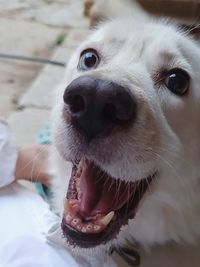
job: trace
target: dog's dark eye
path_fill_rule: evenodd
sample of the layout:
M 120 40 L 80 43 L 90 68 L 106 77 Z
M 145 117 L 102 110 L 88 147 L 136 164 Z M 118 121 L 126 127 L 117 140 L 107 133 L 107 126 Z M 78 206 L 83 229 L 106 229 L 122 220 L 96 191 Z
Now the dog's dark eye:
M 97 52 L 93 49 L 86 49 L 88 50 L 84 50 L 81 54 L 79 62 L 78 67 L 79 70 L 84 71 L 96 68 L 98 66 L 100 59 L 99 61 L 99 56 Z
M 164 83 L 169 90 L 175 94 L 178 95 L 182 96 L 182 95 L 186 94 L 189 88 L 190 82 L 190 78 L 187 72 L 181 69 L 173 69 L 171 70 L 165 74 L 165 76 Z

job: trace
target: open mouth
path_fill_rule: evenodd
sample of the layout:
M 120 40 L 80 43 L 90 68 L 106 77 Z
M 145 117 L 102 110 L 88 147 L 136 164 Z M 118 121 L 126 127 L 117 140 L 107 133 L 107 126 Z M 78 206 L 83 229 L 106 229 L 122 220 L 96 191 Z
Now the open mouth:
M 139 203 L 147 190 L 155 175 L 155 174 L 140 180 L 133 182 L 128 182 L 113 178 L 88 159 L 82 158 L 78 165 L 74 165 L 70 181 L 66 198 L 64 202 L 64 211 L 62 225 L 63 234 L 71 245 L 87 248 L 94 247 L 106 243 L 116 237 L 122 225 L 127 224 L 129 219 L 134 218 Z

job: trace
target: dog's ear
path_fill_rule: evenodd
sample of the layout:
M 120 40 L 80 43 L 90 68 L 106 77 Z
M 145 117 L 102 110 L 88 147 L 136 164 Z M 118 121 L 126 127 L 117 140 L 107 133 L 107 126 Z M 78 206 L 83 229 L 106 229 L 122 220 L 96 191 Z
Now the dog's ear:
M 191 35 L 197 40 L 200 42 L 200 25 L 186 25 L 184 24 L 180 26 L 181 30 L 185 31 L 187 34 Z

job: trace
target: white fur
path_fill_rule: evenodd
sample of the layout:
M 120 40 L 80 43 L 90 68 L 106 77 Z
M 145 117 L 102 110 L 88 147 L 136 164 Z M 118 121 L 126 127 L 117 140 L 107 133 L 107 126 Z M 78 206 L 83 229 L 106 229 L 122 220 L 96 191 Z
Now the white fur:
M 76 143 L 61 115 L 63 104 L 62 96 L 67 85 L 74 79 L 86 73 L 76 71 L 80 53 L 85 48 L 95 48 L 102 56 L 102 62 L 98 68 L 87 73 L 93 76 L 111 80 L 124 85 L 128 86 L 137 99 L 139 109 L 137 121 L 127 134 L 117 134 L 111 139 L 102 142 L 100 146 L 96 145 L 94 155 L 91 148 L 87 156 L 94 160 L 111 175 L 126 180 L 133 180 L 140 179 L 157 170 L 158 174 L 155 183 L 151 185 L 149 191 L 142 200 L 135 218 L 129 221 L 128 225 L 122 228 L 117 238 L 113 242 L 118 245 L 123 245 L 129 240 L 135 240 L 143 248 L 151 248 L 158 244 L 161 248 L 152 249 L 150 256 L 144 253 L 143 257 L 142 266 L 200 266 L 200 257 L 190 265 L 188 265 L 187 257 L 194 257 L 195 250 L 199 241 L 200 231 L 200 174 L 199 170 L 200 154 L 200 77 L 199 73 L 200 67 L 200 49 L 197 43 L 169 23 L 144 16 L 139 21 L 132 18 L 121 18 L 110 21 L 102 25 L 76 50 L 69 63 L 64 80 L 56 94 L 56 105 L 53 113 L 54 133 L 54 144 L 56 148 L 54 155 L 54 160 L 58 170 L 58 174 L 54 182 L 53 188 L 56 195 L 56 204 L 58 209 L 62 214 L 63 208 L 62 202 L 66 193 L 72 165 L 63 159 L 74 153 L 74 148 L 80 144 Z M 170 69 L 176 67 L 184 69 L 191 75 L 191 83 L 189 95 L 182 97 L 176 96 L 163 86 L 159 88 L 154 84 L 153 77 L 163 67 Z M 92 251 L 93 255 L 101 253 L 107 248 L 99 247 Z M 194 249 L 181 249 L 177 247 L 185 244 L 189 246 L 194 245 Z M 185 260 L 179 265 L 176 255 Z M 92 253 L 83 249 L 83 254 Z M 179 245 L 168 246 L 174 242 Z M 170 248 L 176 252 L 169 253 Z M 155 256 L 159 260 L 156 264 Z

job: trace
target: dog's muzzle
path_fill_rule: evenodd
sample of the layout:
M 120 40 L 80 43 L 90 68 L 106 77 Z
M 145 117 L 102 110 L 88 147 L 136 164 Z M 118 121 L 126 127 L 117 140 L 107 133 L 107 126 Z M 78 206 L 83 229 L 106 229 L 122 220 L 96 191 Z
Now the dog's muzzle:
M 88 76 L 83 76 L 72 81 L 66 89 L 63 96 L 64 102 L 63 116 L 70 129 L 70 135 L 76 136 L 71 143 L 76 149 L 75 158 L 70 158 L 73 166 L 70 180 L 68 186 L 64 207 L 63 217 L 61 226 L 63 234 L 71 245 L 87 248 L 97 247 L 101 244 L 105 244 L 114 239 L 118 234 L 122 226 L 127 224 L 129 219 L 134 218 L 139 204 L 149 187 L 156 173 L 151 171 L 148 175 L 129 182 L 119 177 L 114 177 L 104 170 L 102 163 L 100 164 L 95 161 L 95 151 L 101 149 L 101 145 L 97 145 L 91 151 L 93 158 L 87 156 L 88 150 L 92 146 L 91 141 L 94 145 L 96 139 L 109 139 L 111 135 L 115 138 L 114 133 L 128 130 L 133 126 L 136 121 L 137 111 L 137 104 L 136 99 L 129 89 L 111 81 L 103 80 Z

